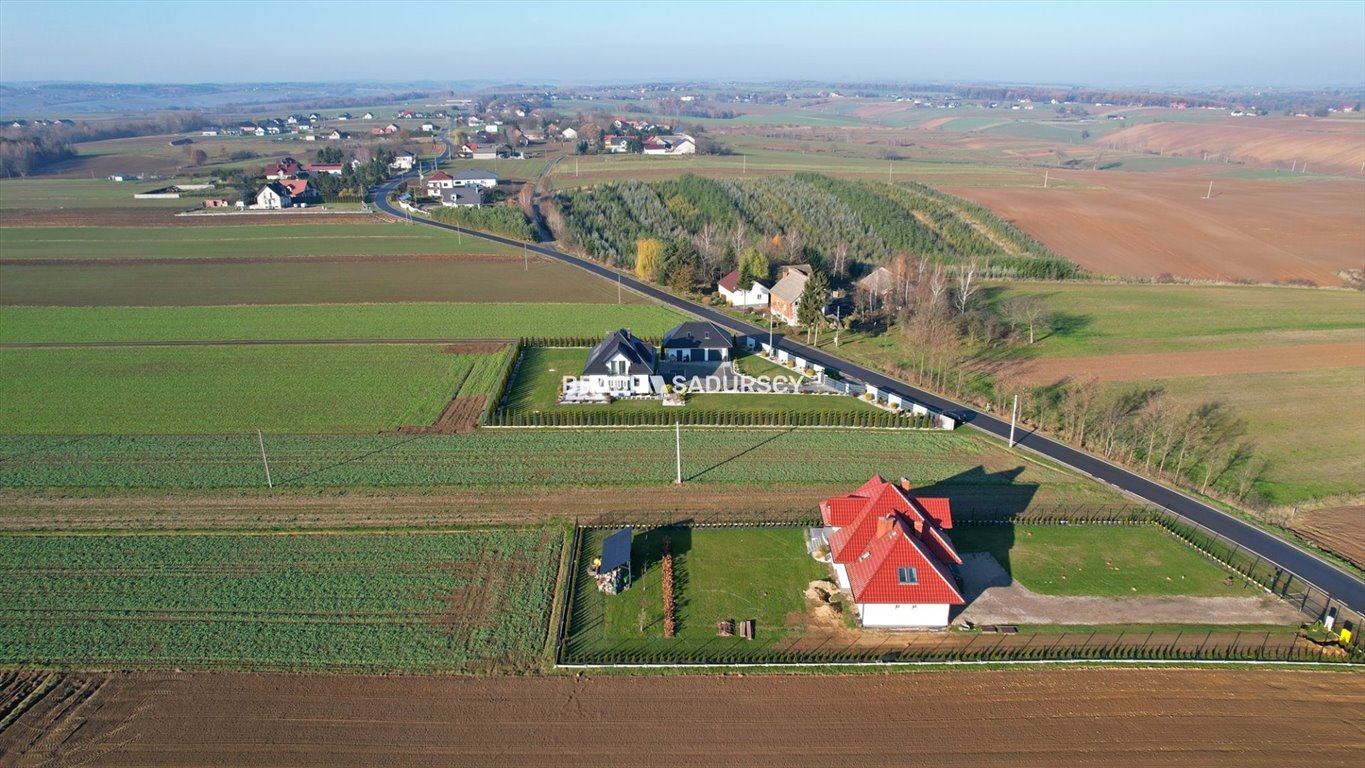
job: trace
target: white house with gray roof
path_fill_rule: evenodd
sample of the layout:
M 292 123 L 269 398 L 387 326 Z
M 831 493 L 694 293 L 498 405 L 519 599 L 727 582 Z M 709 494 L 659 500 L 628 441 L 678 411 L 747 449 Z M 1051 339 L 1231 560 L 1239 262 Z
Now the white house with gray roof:
M 624 328 L 613 332 L 591 350 L 581 376 L 572 386 L 575 396 L 656 397 L 663 394 L 663 377 L 658 374 L 658 359 L 653 347 L 633 335 Z

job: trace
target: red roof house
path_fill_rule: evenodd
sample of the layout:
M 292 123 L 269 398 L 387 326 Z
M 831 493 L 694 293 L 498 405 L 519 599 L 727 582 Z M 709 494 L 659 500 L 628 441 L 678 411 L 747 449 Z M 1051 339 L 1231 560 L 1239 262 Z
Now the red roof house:
M 950 607 L 965 602 L 950 568 L 962 562 L 945 530 L 953 527 L 949 499 L 917 496 L 904 478 L 898 485 L 876 475 L 849 494 L 828 498 L 819 504 L 830 550 L 830 560 L 840 586 L 852 594 L 862 625 L 880 627 L 946 627 Z

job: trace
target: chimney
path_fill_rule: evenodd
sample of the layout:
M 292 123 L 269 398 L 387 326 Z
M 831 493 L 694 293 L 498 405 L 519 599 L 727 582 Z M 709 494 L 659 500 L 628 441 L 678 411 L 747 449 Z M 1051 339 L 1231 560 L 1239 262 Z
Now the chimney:
M 883 537 L 892 531 L 895 525 L 895 514 L 888 514 L 877 519 L 877 525 L 874 536 L 874 539 Z
M 911 490 L 911 486 L 910 482 L 907 477 L 901 476 L 899 482 L 901 489 L 907 492 Z

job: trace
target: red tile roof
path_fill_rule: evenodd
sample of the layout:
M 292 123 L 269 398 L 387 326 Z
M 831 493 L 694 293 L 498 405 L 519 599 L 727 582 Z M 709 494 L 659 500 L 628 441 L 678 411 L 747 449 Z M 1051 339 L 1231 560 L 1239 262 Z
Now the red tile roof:
M 442 170 L 440 170 L 427 176 L 427 181 L 434 181 L 451 180 L 453 176 Z
M 737 289 L 739 274 L 738 270 L 733 270 L 719 280 L 718 285 L 728 291 L 733 292 Z
M 963 600 L 946 565 L 962 562 L 944 529 L 952 526 L 949 499 L 917 497 L 907 488 L 875 476 L 850 494 L 826 499 L 819 505 L 825 525 L 837 529 L 828 537 L 833 563 L 846 565 L 855 602 L 862 603 L 962 604 Z M 898 573 L 902 567 L 915 567 L 918 578 L 914 585 L 899 584 Z
M 301 179 L 294 179 L 292 180 L 281 180 L 279 183 L 287 189 L 291 197 L 296 197 L 303 196 L 309 189 L 309 184 L 307 180 Z

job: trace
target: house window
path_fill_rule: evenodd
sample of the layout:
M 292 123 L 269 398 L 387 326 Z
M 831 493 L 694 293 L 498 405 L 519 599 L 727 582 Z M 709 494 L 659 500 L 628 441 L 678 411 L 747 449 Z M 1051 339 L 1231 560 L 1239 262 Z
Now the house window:
M 898 567 L 898 583 L 902 585 L 913 585 L 918 584 L 916 567 Z

